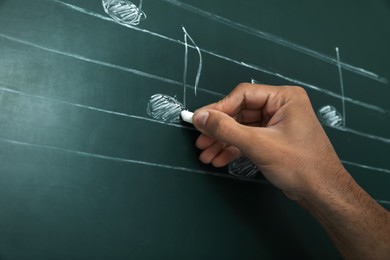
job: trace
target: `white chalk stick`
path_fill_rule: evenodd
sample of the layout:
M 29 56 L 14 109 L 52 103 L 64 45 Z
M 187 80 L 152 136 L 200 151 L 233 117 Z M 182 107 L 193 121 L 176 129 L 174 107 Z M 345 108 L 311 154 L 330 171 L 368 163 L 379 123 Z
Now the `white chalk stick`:
M 189 123 L 193 124 L 193 119 L 192 121 L 194 113 L 187 110 L 183 110 L 181 113 L 181 116 L 184 121 Z

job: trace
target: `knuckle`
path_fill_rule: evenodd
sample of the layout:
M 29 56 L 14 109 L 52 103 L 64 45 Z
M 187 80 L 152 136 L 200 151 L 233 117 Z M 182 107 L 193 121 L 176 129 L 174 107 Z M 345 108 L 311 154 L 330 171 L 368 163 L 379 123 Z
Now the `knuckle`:
M 253 87 L 254 85 L 254 84 L 243 82 L 245 83 L 241 83 L 236 86 L 232 93 L 236 94 L 237 95 L 242 95 L 242 93 L 245 93 L 248 89 Z
M 300 100 L 307 100 L 309 99 L 308 95 L 306 91 L 303 87 L 297 86 L 286 86 L 286 92 L 287 92 L 289 96 L 294 97 Z
M 296 95 L 303 96 L 307 96 L 307 92 L 306 91 L 303 87 L 299 86 L 293 86 L 289 87 L 292 92 Z
M 236 87 L 236 89 L 242 90 L 240 89 L 245 89 L 251 86 L 252 84 L 244 82 L 243 83 L 239 83 Z

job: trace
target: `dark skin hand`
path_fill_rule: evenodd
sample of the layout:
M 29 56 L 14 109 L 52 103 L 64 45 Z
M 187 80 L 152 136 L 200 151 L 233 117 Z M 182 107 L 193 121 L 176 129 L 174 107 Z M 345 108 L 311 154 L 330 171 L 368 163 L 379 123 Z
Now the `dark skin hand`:
M 193 120 L 196 128 L 202 133 L 195 144 L 201 151 L 200 160 L 206 164 L 210 163 L 216 167 L 223 167 L 233 160 L 243 155 L 251 159 L 271 183 L 283 191 L 289 198 L 294 200 L 307 210 L 318 220 L 345 259 L 390 259 L 390 213 L 373 200 L 353 179 L 341 163 L 313 110 L 308 96 L 302 88 L 289 86 L 280 87 L 243 83 L 238 86 L 223 100 L 195 111 Z

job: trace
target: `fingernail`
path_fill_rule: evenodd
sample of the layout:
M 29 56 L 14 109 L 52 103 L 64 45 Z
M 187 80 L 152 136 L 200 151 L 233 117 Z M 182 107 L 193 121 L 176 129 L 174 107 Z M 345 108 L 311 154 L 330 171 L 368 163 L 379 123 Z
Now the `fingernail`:
M 207 111 L 201 111 L 203 110 L 196 112 L 195 111 L 194 118 L 195 125 L 201 128 L 204 128 L 206 125 L 207 120 L 209 116 L 209 112 Z

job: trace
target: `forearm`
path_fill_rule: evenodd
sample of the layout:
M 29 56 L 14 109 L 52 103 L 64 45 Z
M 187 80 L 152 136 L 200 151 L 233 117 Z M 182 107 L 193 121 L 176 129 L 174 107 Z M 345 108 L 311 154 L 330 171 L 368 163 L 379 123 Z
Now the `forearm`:
M 197 142 L 197 147 L 202 150 L 200 160 L 205 163 L 211 163 L 217 167 L 225 166 L 242 154 L 246 156 L 254 162 L 269 181 L 284 192 L 289 198 L 296 200 L 313 214 L 327 231 L 337 247 L 345 258 L 356 259 L 390 259 L 390 214 L 374 201 L 367 193 L 362 190 L 345 170 L 317 118 L 306 93 L 302 88 L 289 86 L 281 86 L 277 87 L 251 84 L 241 84 L 224 99 L 195 112 L 193 121 L 196 128 L 202 133 Z
M 332 182 L 314 188 L 310 196 L 299 203 L 310 212 L 322 225 L 335 245 L 343 256 L 348 259 L 390 259 L 390 213 L 383 208 L 370 197 L 352 178 L 345 170 L 337 174 L 336 178 Z

